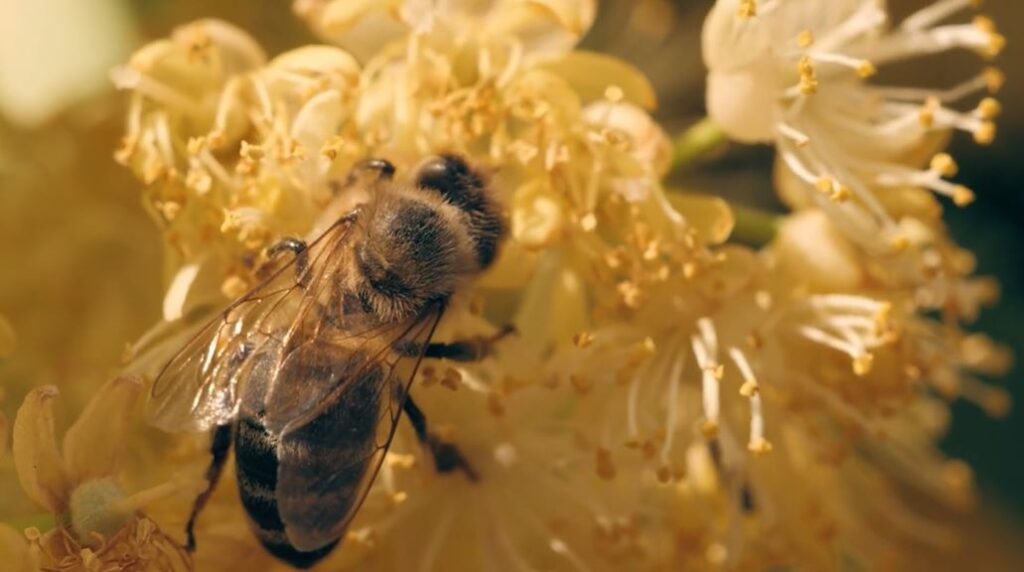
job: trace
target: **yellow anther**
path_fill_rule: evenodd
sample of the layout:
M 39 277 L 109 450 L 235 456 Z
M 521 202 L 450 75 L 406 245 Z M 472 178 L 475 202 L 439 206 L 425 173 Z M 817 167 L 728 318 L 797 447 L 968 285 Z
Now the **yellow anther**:
M 1001 89 L 1005 83 L 1005 74 L 1000 69 L 993 67 L 988 67 L 983 72 L 983 76 L 988 92 L 994 94 L 1001 90 Z
M 755 454 L 764 454 L 772 451 L 772 446 L 771 442 L 763 438 L 757 438 L 757 439 L 750 441 L 748 445 L 748 449 Z
M 994 141 L 997 129 L 995 124 L 991 121 L 984 121 L 974 132 L 974 140 L 981 145 L 989 145 Z
M 959 185 L 954 188 L 953 195 L 953 202 L 959 207 L 963 207 L 967 206 L 975 201 L 976 197 L 975 193 L 967 187 L 962 185 Z
M 990 120 L 994 119 L 1000 115 L 1002 111 L 1002 106 L 997 100 L 991 97 L 985 97 L 979 104 L 976 111 L 981 118 L 985 120 Z
M 812 31 L 805 29 L 798 34 L 797 41 L 798 45 L 802 48 L 807 48 L 814 44 L 815 39 Z
M 717 420 L 706 419 L 702 422 L 701 427 L 701 431 L 705 438 L 710 439 L 716 438 L 718 434 L 719 426 Z
M 757 15 L 757 9 L 756 0 L 740 0 L 738 9 L 737 10 L 737 16 L 742 19 L 748 19 Z
M 954 177 L 958 172 L 958 166 L 952 156 L 947 153 L 939 153 L 934 156 L 930 163 L 930 170 L 944 177 Z
M 609 101 L 615 103 L 622 101 L 624 98 L 624 92 L 622 88 L 616 85 L 609 85 L 604 92 L 604 97 Z
M 586 331 L 582 331 L 574 335 L 572 339 L 574 345 L 579 348 L 585 348 L 589 346 L 593 343 L 594 339 L 593 335 Z
M 857 69 L 857 73 L 859 77 L 864 78 L 869 78 L 877 73 L 877 69 L 872 62 L 865 60 L 858 64 Z
M 934 125 L 936 113 L 941 109 L 941 103 L 939 99 L 935 97 L 928 97 L 925 101 L 919 113 L 919 120 L 922 126 L 930 128 Z
M 864 376 L 871 372 L 874 362 L 874 355 L 868 352 L 864 352 L 854 357 L 852 365 L 854 373 L 858 376 Z
M 759 392 L 759 387 L 758 382 L 754 379 L 749 379 L 744 382 L 740 388 L 739 392 L 741 396 L 749 398 L 752 397 Z
M 817 77 L 811 59 L 807 56 L 803 56 L 798 65 L 798 70 L 800 78 L 800 82 L 799 87 L 802 94 L 807 95 L 812 95 L 817 92 L 818 84 Z

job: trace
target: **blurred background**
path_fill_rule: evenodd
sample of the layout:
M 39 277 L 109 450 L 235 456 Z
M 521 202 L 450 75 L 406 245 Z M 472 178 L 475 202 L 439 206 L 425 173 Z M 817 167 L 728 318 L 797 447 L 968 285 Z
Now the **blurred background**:
M 65 393 L 86 392 L 114 374 L 125 346 L 158 319 L 162 286 L 159 235 L 140 206 L 139 183 L 111 158 L 121 134 L 124 99 L 112 90 L 107 71 L 146 41 L 167 35 L 174 26 L 202 17 L 224 18 L 251 32 L 271 55 L 315 40 L 291 13 L 289 0 L 250 2 L 238 0 L 0 0 L 0 312 L 17 334 L 13 349 L 0 340 L 0 407 L 10 419 L 27 388 L 46 383 L 59 384 Z M 1006 108 L 995 145 L 980 148 L 964 135 L 954 138 L 952 153 L 961 163 L 960 181 L 978 191 L 978 201 L 968 209 L 947 209 L 946 217 L 956 240 L 979 256 L 979 273 L 998 277 L 1004 291 L 998 308 L 986 312 L 974 327 L 1011 346 L 1018 357 L 1024 356 L 1024 223 L 1024 196 L 1017 187 L 1024 178 L 1024 3 L 1017 0 L 990 0 L 985 6 L 1010 42 L 999 62 L 1009 79 L 999 98 Z M 614 53 L 634 63 L 651 77 L 660 94 L 659 118 L 671 133 L 680 132 L 703 115 L 703 69 L 700 56 L 700 26 L 712 0 L 605 0 L 583 47 Z M 1005 419 L 992 419 L 972 406 L 957 404 L 951 433 L 943 444 L 948 453 L 972 463 L 984 495 L 983 511 L 967 545 L 993 553 L 1011 570 L 1024 511 L 1024 414 L 1019 406 Z M 733 146 L 709 161 L 698 175 L 683 174 L 679 182 L 767 210 L 780 210 L 771 187 L 771 149 Z M 954 54 L 888 72 L 907 85 L 951 86 L 977 69 L 977 58 L 971 54 Z M 1024 405 L 1023 370 L 1019 364 L 1002 383 Z M 929 3 L 925 0 L 890 0 L 897 16 Z

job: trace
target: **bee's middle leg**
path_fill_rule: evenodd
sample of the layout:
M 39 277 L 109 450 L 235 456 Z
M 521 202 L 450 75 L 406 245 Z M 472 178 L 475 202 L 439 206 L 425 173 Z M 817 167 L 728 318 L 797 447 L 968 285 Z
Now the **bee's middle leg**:
M 232 425 L 219 425 L 213 434 L 210 450 L 211 460 L 206 472 L 207 488 L 195 498 L 186 526 L 186 550 L 191 553 L 195 551 L 196 545 L 194 531 L 195 525 L 200 513 L 212 495 L 222 473 L 232 443 Z
M 411 396 L 407 396 L 403 405 L 403 409 L 412 424 L 420 442 L 430 450 L 433 456 L 436 470 L 440 473 L 448 473 L 457 470 L 462 470 L 471 481 L 479 480 L 479 475 L 468 462 L 456 445 L 443 439 L 428 429 L 426 417 L 413 400 Z

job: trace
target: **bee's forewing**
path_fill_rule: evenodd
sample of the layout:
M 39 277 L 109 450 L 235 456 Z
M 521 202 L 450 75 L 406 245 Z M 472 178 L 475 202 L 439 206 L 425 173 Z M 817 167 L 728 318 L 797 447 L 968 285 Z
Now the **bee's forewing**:
M 410 384 L 443 310 L 442 304 L 434 304 L 414 319 L 388 325 L 383 331 L 377 331 L 378 343 L 361 345 L 337 366 L 332 392 L 319 401 L 316 407 L 293 419 L 281 435 L 278 446 L 277 505 L 289 542 L 300 551 L 312 551 L 327 545 L 341 537 L 365 498 L 384 459 L 397 425 Z
M 288 262 L 263 283 L 231 304 L 228 308 L 200 330 L 171 360 L 154 379 L 147 410 L 150 422 L 159 428 L 170 431 L 203 431 L 231 421 L 236 415 L 243 395 L 253 395 L 242 386 L 251 385 L 262 390 L 273 386 L 290 347 L 301 344 L 301 338 L 316 327 L 315 301 L 325 298 L 335 284 L 342 254 L 349 249 L 351 223 L 338 222 L 309 246 L 308 267 L 302 273 L 296 272 L 294 260 Z

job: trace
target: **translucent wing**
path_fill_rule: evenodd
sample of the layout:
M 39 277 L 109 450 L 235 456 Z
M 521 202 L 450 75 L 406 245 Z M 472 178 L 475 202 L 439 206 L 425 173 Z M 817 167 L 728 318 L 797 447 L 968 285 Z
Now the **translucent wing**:
M 278 446 L 277 505 L 289 542 L 299 550 L 310 551 L 326 546 L 340 537 L 360 507 L 382 463 L 398 422 L 410 384 L 443 310 L 441 302 L 431 305 L 413 319 L 381 326 L 356 349 L 348 351 L 331 392 L 316 410 L 300 418 L 293 418 L 281 434 Z
M 243 395 L 252 395 L 271 387 L 293 348 L 318 331 L 323 306 L 337 289 L 343 263 L 350 259 L 353 216 L 340 220 L 308 246 L 305 267 L 298 267 L 294 258 L 272 274 L 265 282 L 234 302 L 221 314 L 203 327 L 165 366 L 154 381 L 150 397 L 148 414 L 152 424 L 167 431 L 203 431 L 231 421 L 237 414 Z

